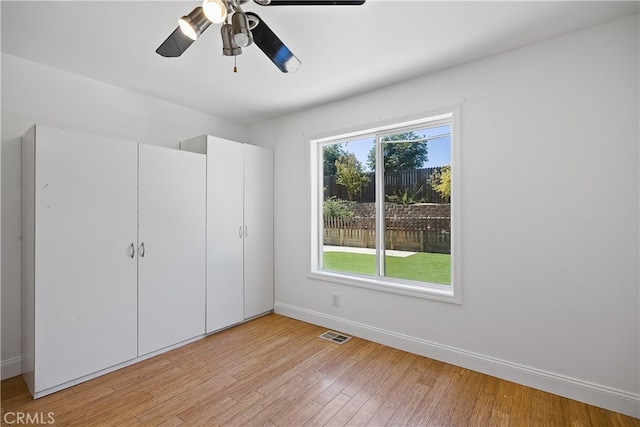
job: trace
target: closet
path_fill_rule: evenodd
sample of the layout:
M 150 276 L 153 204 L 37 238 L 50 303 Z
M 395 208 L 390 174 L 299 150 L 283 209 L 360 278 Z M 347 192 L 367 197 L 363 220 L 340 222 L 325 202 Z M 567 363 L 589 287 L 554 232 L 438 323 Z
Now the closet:
M 30 391 L 37 398 L 90 378 L 141 356 L 204 334 L 206 160 L 202 155 L 36 125 L 22 137 L 22 353 L 23 375 Z
M 207 281 L 206 328 L 207 334 L 273 310 L 274 297 L 273 266 L 273 151 L 264 148 L 211 136 L 204 135 L 181 143 L 181 149 L 206 154 L 207 160 Z
M 138 279 L 138 355 L 141 356 L 196 336 L 204 334 L 205 319 L 206 187 L 206 160 L 204 156 L 155 146 L 139 145 L 139 189 L 138 216 L 139 220 Z

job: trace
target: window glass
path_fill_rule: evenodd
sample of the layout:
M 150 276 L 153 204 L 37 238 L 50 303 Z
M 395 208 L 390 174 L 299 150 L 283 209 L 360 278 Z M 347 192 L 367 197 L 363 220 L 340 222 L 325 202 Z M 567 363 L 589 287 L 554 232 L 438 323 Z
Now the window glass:
M 368 158 L 372 151 L 375 164 L 375 146 L 373 137 L 350 141 L 326 144 L 322 147 L 323 159 L 323 237 L 322 263 L 323 269 L 372 276 L 376 276 L 376 238 L 375 215 L 375 172 L 369 167 Z
M 381 271 L 384 276 L 415 281 L 450 285 L 451 281 L 451 253 L 450 164 L 450 126 L 443 126 L 434 128 L 421 129 L 381 136 L 382 160 L 384 171 L 384 226 L 385 234 L 383 251 L 384 255 Z
M 460 236 L 456 233 L 460 223 L 459 182 L 456 156 L 458 152 L 458 107 L 429 116 L 415 118 L 396 124 L 387 122 L 374 128 L 311 141 L 312 182 L 312 222 L 311 275 L 316 278 L 410 295 L 459 302 L 460 252 Z

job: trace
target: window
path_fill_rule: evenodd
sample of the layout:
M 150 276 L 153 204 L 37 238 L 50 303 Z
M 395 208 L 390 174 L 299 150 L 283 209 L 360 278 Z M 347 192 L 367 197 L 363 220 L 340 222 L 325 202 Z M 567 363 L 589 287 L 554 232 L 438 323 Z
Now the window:
M 460 303 L 459 208 L 458 125 L 458 109 L 454 108 L 422 116 L 311 140 L 312 228 L 311 277 L 409 295 Z

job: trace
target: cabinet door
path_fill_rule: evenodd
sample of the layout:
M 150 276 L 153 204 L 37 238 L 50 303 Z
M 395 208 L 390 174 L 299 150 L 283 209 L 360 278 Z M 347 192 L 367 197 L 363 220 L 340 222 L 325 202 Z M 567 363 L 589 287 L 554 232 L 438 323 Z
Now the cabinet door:
M 153 146 L 139 145 L 139 239 L 138 260 L 139 356 L 203 334 L 205 326 L 205 218 L 206 184 L 206 159 L 204 155 Z
M 244 253 L 245 257 L 244 272 L 245 280 L 244 293 L 245 319 L 264 313 L 273 309 L 274 297 L 273 271 L 273 154 L 271 150 L 245 144 L 245 176 L 244 199 L 245 235 Z
M 243 251 L 244 229 L 243 206 L 243 144 L 208 136 L 207 151 L 207 298 L 207 333 L 212 332 L 243 321 Z
M 130 253 L 136 238 L 137 174 L 137 144 L 42 127 L 37 127 L 35 155 L 35 337 L 35 391 L 41 391 L 137 357 L 137 304 L 136 261 Z

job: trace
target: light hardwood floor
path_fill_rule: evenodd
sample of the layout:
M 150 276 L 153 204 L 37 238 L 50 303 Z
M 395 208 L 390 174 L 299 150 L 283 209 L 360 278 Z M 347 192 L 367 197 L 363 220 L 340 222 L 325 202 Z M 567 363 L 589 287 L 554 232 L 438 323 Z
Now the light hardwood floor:
M 133 426 L 137 425 L 188 426 L 322 426 L 364 425 L 368 426 L 403 425 L 426 426 L 640 426 L 639 420 L 554 395 L 357 338 L 340 345 L 317 338 L 326 329 L 277 315 L 271 314 L 206 338 L 164 354 L 37 400 L 32 400 L 20 376 L 2 382 L 2 416 L 9 415 L 9 422 L 13 421 L 17 412 L 36 414 L 46 418 L 50 412 L 57 426 Z

